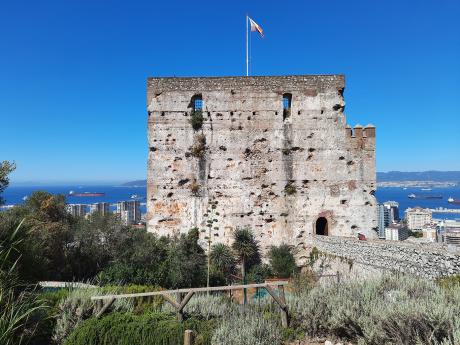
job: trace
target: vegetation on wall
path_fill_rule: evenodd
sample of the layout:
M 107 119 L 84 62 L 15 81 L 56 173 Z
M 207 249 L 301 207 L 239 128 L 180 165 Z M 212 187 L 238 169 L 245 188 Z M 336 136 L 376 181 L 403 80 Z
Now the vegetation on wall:
M 206 147 L 206 136 L 203 134 L 196 134 L 194 138 L 194 142 L 191 151 L 192 156 L 199 158 L 203 157 L 205 153 Z
M 200 110 L 193 110 L 191 113 L 190 123 L 195 131 L 197 131 L 201 129 L 204 121 L 203 112 Z

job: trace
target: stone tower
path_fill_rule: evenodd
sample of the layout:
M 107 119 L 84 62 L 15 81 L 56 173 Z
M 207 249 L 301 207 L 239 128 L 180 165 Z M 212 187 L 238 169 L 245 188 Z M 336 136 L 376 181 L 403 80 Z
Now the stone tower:
M 303 246 L 315 235 L 356 236 L 359 232 L 369 237 L 376 237 L 376 219 L 375 126 L 347 126 L 344 114 L 344 75 L 304 75 L 300 76 L 181 78 L 149 78 L 147 84 L 149 156 L 148 161 L 148 230 L 163 235 L 183 233 L 194 227 L 199 227 L 203 241 L 209 234 L 213 240 L 230 244 L 234 228 L 248 226 L 253 229 L 263 249 L 270 245 L 284 243 Z

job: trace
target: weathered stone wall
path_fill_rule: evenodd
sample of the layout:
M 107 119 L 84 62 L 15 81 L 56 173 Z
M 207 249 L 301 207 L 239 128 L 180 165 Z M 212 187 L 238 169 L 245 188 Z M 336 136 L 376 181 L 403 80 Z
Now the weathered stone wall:
M 448 251 L 446 247 L 435 244 L 417 244 L 413 243 L 378 240 L 368 241 L 362 241 L 352 238 L 317 236 L 313 236 L 309 248 L 315 247 L 320 251 L 331 255 L 350 260 L 350 273 L 354 276 L 372 276 L 379 272 L 384 272 L 397 271 L 408 274 L 420 276 L 431 279 L 454 274 L 460 274 L 460 254 Z M 300 252 L 300 261 L 304 260 L 308 254 L 308 250 Z M 339 265 L 335 265 L 332 269 L 332 274 L 336 270 Z
M 148 173 L 148 230 L 162 234 L 185 232 L 195 226 L 204 230 L 209 221 L 213 222 L 212 240 L 229 243 L 234 229 L 239 226 L 250 226 L 256 233 L 262 247 L 283 242 L 301 246 L 314 232 L 317 219 L 322 216 L 328 220 L 328 234 L 342 236 L 355 236 L 359 231 L 370 237 L 376 235 L 372 229 L 376 226 L 376 201 L 373 195 L 375 187 L 375 128 L 371 126 L 364 128 L 357 126 L 354 130 L 346 126 L 343 95 L 344 77 L 340 75 L 324 76 L 242 77 L 208 78 L 149 78 L 147 87 L 149 152 Z M 193 105 L 192 98 L 201 94 L 203 101 L 204 124 L 200 130 L 195 131 L 189 123 Z M 202 158 L 191 155 L 192 148 L 202 134 L 207 144 Z M 292 93 L 291 115 L 283 120 L 283 93 Z M 295 193 L 289 195 L 284 188 L 289 184 Z M 218 202 L 213 210 L 209 204 Z M 202 233 L 203 240 L 208 231 Z

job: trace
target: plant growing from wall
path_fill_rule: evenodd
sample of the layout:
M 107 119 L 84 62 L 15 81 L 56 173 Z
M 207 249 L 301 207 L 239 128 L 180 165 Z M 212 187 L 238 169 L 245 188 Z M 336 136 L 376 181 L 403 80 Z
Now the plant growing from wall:
M 297 190 L 296 191 L 296 187 L 292 182 L 288 182 L 290 183 L 287 183 L 284 189 L 286 195 L 292 195 L 296 194 Z
M 196 179 L 190 184 L 190 188 L 192 195 L 197 196 L 201 195 L 200 194 L 200 191 L 201 187 L 199 183 L 197 183 Z
M 206 136 L 203 134 L 199 134 L 194 137 L 194 142 L 191 151 L 192 156 L 199 158 L 203 157 L 205 153 L 206 147 Z
M 191 113 L 190 123 L 195 131 L 197 131 L 201 129 L 204 121 L 203 112 L 200 110 L 193 110 Z

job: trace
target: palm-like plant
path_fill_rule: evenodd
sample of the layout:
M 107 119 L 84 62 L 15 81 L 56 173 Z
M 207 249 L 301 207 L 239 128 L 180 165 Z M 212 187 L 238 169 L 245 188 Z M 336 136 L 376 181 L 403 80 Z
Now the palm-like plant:
M 223 274 L 226 278 L 227 282 L 230 275 L 234 274 L 235 272 L 236 261 L 233 253 L 230 247 L 222 243 L 218 243 L 213 245 L 211 249 L 210 256 L 211 263 L 213 267 Z
M 259 246 L 258 242 L 255 238 L 253 233 L 250 228 L 237 228 L 234 233 L 234 241 L 232 247 L 236 255 L 241 266 L 241 272 L 244 285 L 246 282 L 246 270 L 248 261 L 254 258 L 259 256 Z M 244 303 L 246 303 L 246 291 L 244 288 Z

